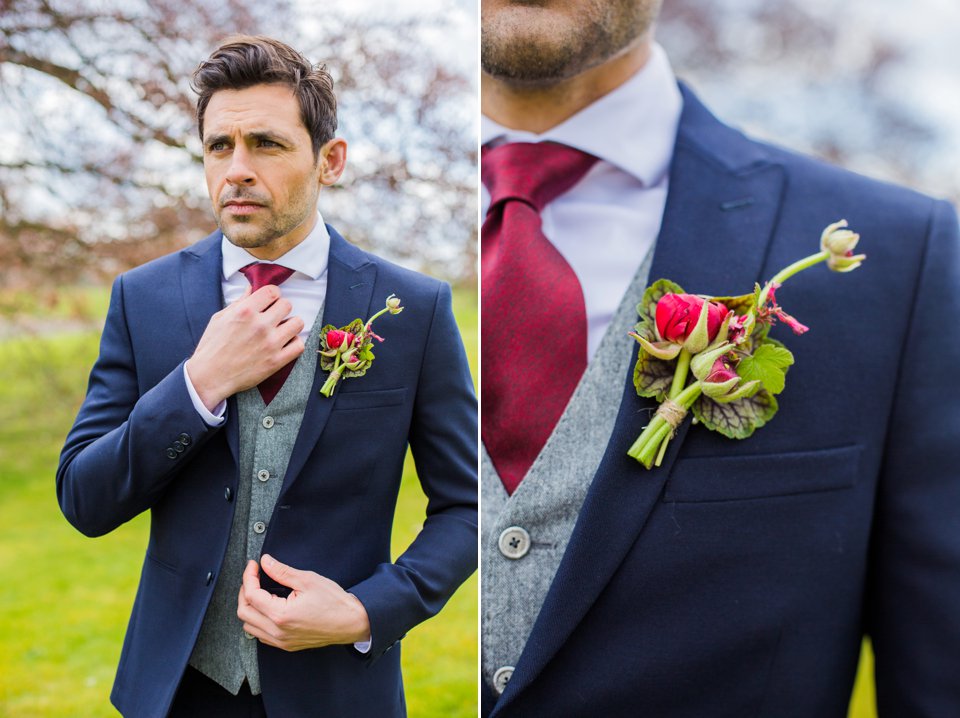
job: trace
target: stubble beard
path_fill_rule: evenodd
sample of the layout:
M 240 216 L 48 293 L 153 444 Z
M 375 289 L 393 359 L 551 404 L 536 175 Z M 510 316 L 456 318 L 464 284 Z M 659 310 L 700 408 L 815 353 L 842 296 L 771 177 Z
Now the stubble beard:
M 659 9 L 660 0 L 593 0 L 584 3 L 573 16 L 526 5 L 512 7 L 482 15 L 481 48 L 481 65 L 484 72 L 508 84 L 532 87 L 547 87 L 571 78 L 616 56 L 650 30 Z
M 306 189 L 301 189 L 288 205 L 286 210 L 277 212 L 270 203 L 264 203 L 263 208 L 252 215 L 230 215 L 222 205 L 217 213 L 217 223 L 223 233 L 231 243 L 240 248 L 251 249 L 266 247 L 289 234 L 309 220 L 311 213 L 316 211 L 316 196 L 311 199 Z M 234 199 L 249 199 L 253 201 L 263 202 L 263 200 L 242 194 L 230 197 Z

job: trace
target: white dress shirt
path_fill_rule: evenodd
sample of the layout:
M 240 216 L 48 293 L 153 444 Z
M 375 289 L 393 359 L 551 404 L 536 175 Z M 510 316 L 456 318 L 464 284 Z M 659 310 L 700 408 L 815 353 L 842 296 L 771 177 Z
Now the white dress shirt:
M 664 50 L 654 43 L 649 61 L 629 80 L 562 123 L 542 134 L 509 129 L 485 117 L 481 118 L 481 144 L 493 146 L 514 142 L 557 141 L 600 158 L 577 185 L 545 207 L 541 214 L 543 232 L 572 267 L 584 291 L 588 328 L 588 356 L 592 358 L 629 284 L 658 235 L 666 201 L 669 169 L 682 107 L 682 97 Z M 484 217 L 489 205 L 489 192 L 481 187 L 481 210 Z
M 318 212 L 316 225 L 305 239 L 276 260 L 262 262 L 277 264 L 294 270 L 293 274 L 280 285 L 281 295 L 293 304 L 290 316 L 301 317 L 305 326 L 298 336 L 305 341 L 323 305 L 326 293 L 330 238 L 322 217 Z M 250 286 L 249 281 L 239 270 L 248 264 L 261 261 L 242 248 L 232 244 L 225 235 L 221 240 L 222 258 L 221 286 L 225 307 L 241 298 Z M 211 413 L 202 403 L 191 381 L 184 365 L 184 374 L 187 388 L 195 408 L 208 425 L 217 426 L 225 420 L 226 401 L 222 402 Z

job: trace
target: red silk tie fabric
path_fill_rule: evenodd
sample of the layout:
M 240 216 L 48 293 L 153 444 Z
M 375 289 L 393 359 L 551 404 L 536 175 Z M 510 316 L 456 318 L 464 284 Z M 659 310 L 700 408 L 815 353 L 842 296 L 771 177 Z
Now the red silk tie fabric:
M 481 232 L 481 275 L 483 323 L 481 342 L 482 441 L 507 491 L 512 495 L 550 436 L 587 365 L 587 323 L 583 292 L 573 269 L 542 232 L 540 212 L 549 203 L 574 186 L 598 159 L 567 146 L 551 143 L 514 143 L 483 150 L 481 177 L 492 198 Z
M 266 285 L 280 285 L 294 273 L 293 269 L 274 264 L 258 263 L 253 263 L 242 267 L 239 271 L 247 278 L 254 292 Z M 281 388 L 292 370 L 295 360 L 282 367 L 276 372 L 258 385 L 259 390 L 265 404 L 269 405 Z

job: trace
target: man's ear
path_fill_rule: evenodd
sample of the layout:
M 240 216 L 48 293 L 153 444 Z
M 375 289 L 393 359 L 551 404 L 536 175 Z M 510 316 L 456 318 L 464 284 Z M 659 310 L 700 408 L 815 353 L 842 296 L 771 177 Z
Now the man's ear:
M 330 186 L 335 184 L 341 176 L 346 165 L 347 149 L 347 142 L 341 138 L 333 138 L 323 145 L 320 150 L 318 160 L 320 167 L 319 180 L 322 185 Z

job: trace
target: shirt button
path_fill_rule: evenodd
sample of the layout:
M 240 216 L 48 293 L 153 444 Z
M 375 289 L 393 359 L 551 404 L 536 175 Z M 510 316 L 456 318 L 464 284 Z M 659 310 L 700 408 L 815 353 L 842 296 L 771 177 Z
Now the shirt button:
M 192 440 L 189 435 L 185 433 L 181 433 L 178 438 L 178 439 L 184 446 L 188 446 Z
M 267 429 L 269 429 L 273 427 L 275 423 L 275 419 L 271 416 L 265 416 L 262 420 L 262 426 Z
M 493 679 L 495 689 L 498 695 L 503 693 L 512 676 L 515 669 L 513 666 L 505 666 L 498 669 L 495 673 Z
M 521 558 L 527 554 L 530 548 L 531 542 L 530 537 L 527 531 L 520 527 L 514 526 L 506 529 L 501 533 L 498 542 L 499 549 L 505 557 L 516 560 Z
M 257 521 L 253 526 L 254 532 L 258 534 L 263 534 L 266 529 L 266 524 L 261 521 Z
M 178 456 L 178 454 L 173 447 L 168 447 L 165 451 L 166 456 L 170 459 L 176 459 Z
M 257 478 L 262 482 L 267 482 L 270 478 L 270 471 L 263 469 L 257 472 Z
M 232 499 L 232 489 L 229 487 L 225 487 L 224 496 L 225 500 L 229 503 Z

